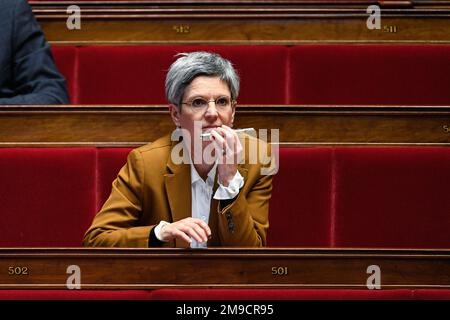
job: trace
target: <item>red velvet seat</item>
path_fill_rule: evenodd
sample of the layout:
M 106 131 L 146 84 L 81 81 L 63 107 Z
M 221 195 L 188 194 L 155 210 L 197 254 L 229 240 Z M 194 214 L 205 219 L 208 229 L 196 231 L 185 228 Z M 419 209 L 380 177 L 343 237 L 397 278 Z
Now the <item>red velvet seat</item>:
M 79 77 L 80 85 L 79 96 L 81 104 L 162 104 L 166 103 L 164 87 L 164 76 L 171 62 L 172 52 L 169 48 L 161 47 L 156 48 L 152 46 L 95 46 L 91 47 L 81 47 L 79 53 L 80 64 Z
M 411 291 L 406 289 L 392 290 L 369 290 L 315 289 L 200 289 L 160 289 L 152 292 L 152 299 L 157 300 L 313 300 L 369 300 L 373 299 L 380 300 L 408 300 L 412 298 Z
M 270 207 L 270 225 L 268 236 L 268 246 L 321 247 L 425 247 L 450 248 L 450 242 L 447 235 L 450 228 L 450 202 L 446 186 L 450 178 L 450 149 L 443 147 L 411 147 L 401 148 L 359 147 L 281 148 L 279 171 L 274 178 L 273 192 Z M 94 215 L 110 194 L 111 184 L 126 161 L 130 148 L 117 149 L 113 148 L 20 149 L 0 149 L 0 179 L 5 182 L 0 187 L 0 199 L 3 203 L 0 246 L 80 246 L 83 233 L 90 224 Z
M 67 87 L 69 94 L 70 102 L 73 104 L 78 104 L 78 84 L 77 80 L 78 68 L 78 51 L 76 47 L 72 46 L 53 46 L 51 50 L 56 64 L 58 69 L 65 78 L 66 79 Z
M 450 105 L 450 45 L 426 45 L 313 45 L 295 46 L 290 49 L 290 77 L 289 82 L 290 104 L 323 104 L 337 105 L 342 104 L 361 105 Z
M 335 246 L 340 247 L 387 247 L 450 248 L 450 201 L 448 183 L 450 179 L 450 148 L 442 147 L 412 147 L 382 148 L 357 147 L 353 148 L 337 148 L 335 152 L 336 174 L 335 237 Z
M 96 150 L 92 148 L 60 149 L 22 149 L 0 149 L 0 201 L 1 205 L 0 246 L 5 247 L 75 247 L 80 246 L 83 235 L 91 223 L 95 209 L 96 180 L 95 172 Z
M 287 101 L 285 86 L 287 55 L 287 48 L 282 46 L 144 46 L 95 46 L 91 47 L 80 47 L 79 52 L 79 104 L 166 104 L 164 84 L 167 71 L 177 53 L 201 50 L 214 51 L 231 60 L 235 65 L 242 78 L 242 87 L 238 102 L 245 104 L 281 104 Z
M 450 248 L 448 233 L 450 229 L 450 201 L 446 186 L 450 178 L 450 149 L 443 147 L 318 147 L 314 148 L 283 148 L 280 152 L 280 163 L 278 175 L 274 177 L 274 187 L 270 210 L 269 246 L 378 247 L 421 247 Z M 107 148 L 103 149 L 85 148 L 20 149 L 0 149 L 0 195 L 2 219 L 0 226 L 0 247 L 71 247 L 78 246 L 95 213 L 109 194 L 112 182 L 125 162 L 130 148 Z M 0 299 L 218 299 L 254 300 L 293 299 L 450 299 L 449 290 L 332 290 L 298 289 L 260 290 L 255 289 L 223 290 L 180 290 L 165 289 L 148 292 L 139 290 L 125 291 L 0 290 Z
M 53 47 L 56 64 L 67 79 L 72 103 L 77 104 L 166 104 L 164 81 L 167 70 L 177 53 L 201 50 L 217 52 L 232 61 L 241 76 L 241 93 L 237 102 L 244 104 L 301 104 L 400 105 L 450 105 L 450 45 L 356 45 L 347 44 L 343 45 L 299 45 L 291 47 L 282 45 L 264 46 L 237 45 L 195 46 L 176 45 L 166 46 L 102 46 L 72 47 Z
M 273 179 L 273 189 L 269 209 L 269 217 L 270 225 L 268 233 L 268 246 L 289 247 L 308 247 L 313 246 L 326 247 L 330 246 L 331 223 L 330 219 L 331 191 L 332 148 L 284 148 L 280 149 L 279 171 Z

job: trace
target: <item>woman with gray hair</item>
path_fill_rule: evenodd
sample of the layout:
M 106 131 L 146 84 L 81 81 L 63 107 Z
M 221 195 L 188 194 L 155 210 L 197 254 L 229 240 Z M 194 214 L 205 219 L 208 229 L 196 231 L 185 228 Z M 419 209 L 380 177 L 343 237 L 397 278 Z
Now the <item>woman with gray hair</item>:
M 204 52 L 181 53 L 168 71 L 165 83 L 170 115 L 177 128 L 173 133 L 130 152 L 127 163 L 120 171 L 112 186 L 112 192 L 85 235 L 84 246 L 155 247 L 188 247 L 235 246 L 248 247 L 265 246 L 268 226 L 268 209 L 272 186 L 272 175 L 264 174 L 264 169 L 270 168 L 275 163 L 262 164 L 257 161 L 250 161 L 250 151 L 259 149 L 260 153 L 270 155 L 270 147 L 256 138 L 246 135 L 240 139 L 236 131 L 232 129 L 239 90 L 239 78 L 231 62 L 214 53 Z M 257 143 L 257 148 L 243 148 L 252 143 Z

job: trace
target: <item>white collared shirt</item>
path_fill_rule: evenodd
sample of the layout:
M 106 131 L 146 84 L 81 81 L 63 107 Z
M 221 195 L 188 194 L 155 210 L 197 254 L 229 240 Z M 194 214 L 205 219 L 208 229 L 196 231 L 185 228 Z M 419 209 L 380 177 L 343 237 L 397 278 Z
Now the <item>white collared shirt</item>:
M 209 220 L 211 201 L 217 167 L 217 161 L 208 173 L 206 181 L 200 177 L 192 162 L 190 163 L 191 171 L 191 216 L 202 220 L 208 224 Z M 235 175 L 227 187 L 223 186 L 219 178 L 218 185 L 219 185 L 213 197 L 217 200 L 226 200 L 235 198 L 244 184 L 244 179 L 238 170 Z M 207 246 L 206 242 L 199 243 L 192 238 L 191 248 L 206 248 Z M 163 225 L 168 223 L 165 221 L 161 221 L 155 228 L 155 234 L 158 239 L 161 240 L 160 234 L 160 230 Z
M 209 220 L 211 201 L 217 167 L 217 162 L 213 167 L 208 174 L 205 182 L 199 175 L 193 164 L 191 162 L 191 197 L 192 195 L 191 207 L 192 217 L 200 219 L 208 224 Z M 239 193 L 239 189 L 243 186 L 244 182 L 242 175 L 241 175 L 238 170 L 230 183 L 228 187 L 223 186 L 219 180 L 219 185 L 214 195 L 214 199 L 220 200 L 233 199 Z M 191 246 L 193 248 L 206 247 L 206 242 L 199 243 L 193 239 Z

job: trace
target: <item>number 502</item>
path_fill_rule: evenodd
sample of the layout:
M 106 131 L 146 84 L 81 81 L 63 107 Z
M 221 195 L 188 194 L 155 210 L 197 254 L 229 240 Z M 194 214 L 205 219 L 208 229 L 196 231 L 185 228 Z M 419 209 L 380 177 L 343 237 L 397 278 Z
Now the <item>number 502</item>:
M 17 266 L 15 267 L 11 266 L 9 267 L 8 268 L 8 274 L 11 275 L 28 275 L 28 267 L 21 267 Z

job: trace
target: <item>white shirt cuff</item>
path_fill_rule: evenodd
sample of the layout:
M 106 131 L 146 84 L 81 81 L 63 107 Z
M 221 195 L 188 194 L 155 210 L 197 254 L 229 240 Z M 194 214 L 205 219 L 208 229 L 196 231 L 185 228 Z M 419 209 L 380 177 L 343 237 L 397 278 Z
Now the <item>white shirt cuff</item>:
M 241 189 L 244 184 L 244 180 L 241 174 L 240 174 L 238 170 L 235 175 L 229 184 L 228 187 L 223 186 L 219 180 L 219 186 L 214 195 L 214 199 L 219 200 L 227 200 L 235 198 L 239 193 L 240 187 Z
M 163 240 L 160 235 L 160 231 L 163 226 L 167 224 L 169 224 L 169 223 L 165 221 L 161 221 L 155 228 L 155 235 L 158 240 L 164 242 L 168 242 L 164 240 Z

